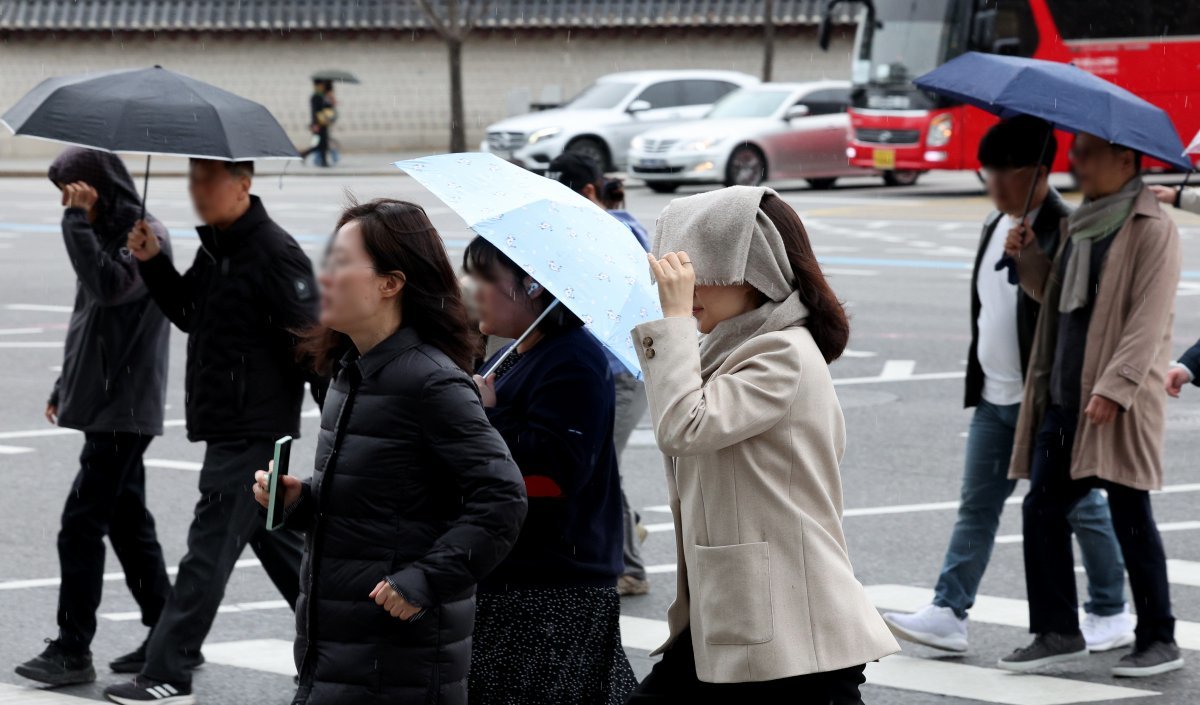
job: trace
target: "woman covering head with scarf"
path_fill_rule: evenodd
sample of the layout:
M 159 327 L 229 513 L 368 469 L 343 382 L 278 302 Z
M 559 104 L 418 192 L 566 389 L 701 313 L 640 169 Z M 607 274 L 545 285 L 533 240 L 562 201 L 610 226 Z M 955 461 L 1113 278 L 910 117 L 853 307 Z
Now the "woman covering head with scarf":
M 645 378 L 656 439 L 665 457 L 678 560 L 677 596 L 667 615 L 671 634 L 659 651 L 663 658 L 627 703 L 646 705 L 695 696 L 754 696 L 757 702 L 859 703 L 865 665 L 899 649 L 854 575 L 843 534 L 839 464 L 845 445 L 844 420 L 827 367 L 845 348 L 849 332 L 846 314 L 822 275 L 800 218 L 773 190 L 757 187 L 733 187 L 673 201 L 660 217 L 651 261 L 665 318 L 638 326 L 634 333 Z

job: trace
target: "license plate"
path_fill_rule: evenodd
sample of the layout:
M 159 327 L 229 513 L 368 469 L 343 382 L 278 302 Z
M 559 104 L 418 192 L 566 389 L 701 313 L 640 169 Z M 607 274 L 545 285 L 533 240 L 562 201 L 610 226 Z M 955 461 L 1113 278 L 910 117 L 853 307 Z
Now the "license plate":
M 638 166 L 648 168 L 662 168 L 667 166 L 667 163 L 665 159 L 640 159 L 638 162 Z
M 873 162 L 876 169 L 885 170 L 895 170 L 895 150 L 891 149 L 875 149 L 873 153 Z

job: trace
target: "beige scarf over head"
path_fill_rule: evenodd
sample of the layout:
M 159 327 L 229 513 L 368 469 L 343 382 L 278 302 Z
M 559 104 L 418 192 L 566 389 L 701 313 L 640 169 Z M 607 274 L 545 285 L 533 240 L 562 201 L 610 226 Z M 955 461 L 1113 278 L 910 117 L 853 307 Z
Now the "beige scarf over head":
M 673 200 L 658 218 L 653 249 L 655 256 L 661 257 L 664 253 L 684 251 L 690 257 L 698 286 L 749 284 L 769 300 L 755 309 L 720 323 L 700 341 L 702 377 L 706 380 L 737 347 L 752 337 L 803 323 L 808 311 L 801 301 L 782 238 L 774 225 L 759 207 L 763 198 L 777 193 L 766 187 L 736 186 Z

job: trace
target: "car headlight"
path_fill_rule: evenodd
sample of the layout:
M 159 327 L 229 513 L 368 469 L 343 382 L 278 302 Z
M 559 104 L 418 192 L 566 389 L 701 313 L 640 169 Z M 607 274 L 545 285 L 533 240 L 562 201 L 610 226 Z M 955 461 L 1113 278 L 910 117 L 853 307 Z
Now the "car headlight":
M 947 113 L 943 113 L 933 118 L 930 124 L 927 132 L 926 143 L 927 147 L 943 147 L 949 143 L 953 134 L 953 118 L 951 114 Z
M 562 132 L 562 128 L 553 127 L 537 130 L 531 133 L 528 138 L 528 144 L 532 145 L 538 142 L 557 135 Z
M 680 145 L 679 149 L 685 151 L 701 151 L 706 150 L 722 142 L 726 138 L 723 136 L 711 136 L 703 138 L 687 141 Z
M 630 143 L 630 148 L 633 150 L 640 150 L 644 147 L 645 143 L 645 139 L 640 135 L 633 138 Z

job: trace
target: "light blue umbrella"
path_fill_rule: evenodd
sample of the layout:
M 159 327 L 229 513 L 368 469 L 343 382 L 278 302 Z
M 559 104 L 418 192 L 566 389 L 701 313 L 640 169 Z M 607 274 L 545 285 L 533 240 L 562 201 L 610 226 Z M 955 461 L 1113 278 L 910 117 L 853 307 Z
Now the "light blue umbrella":
M 544 178 L 487 153 L 457 153 L 400 161 L 395 163 L 460 215 L 471 229 L 492 243 L 580 318 L 590 332 L 640 378 L 641 373 L 630 331 L 638 323 L 662 317 L 661 309 L 643 249 L 627 227 L 597 205 L 554 180 Z

